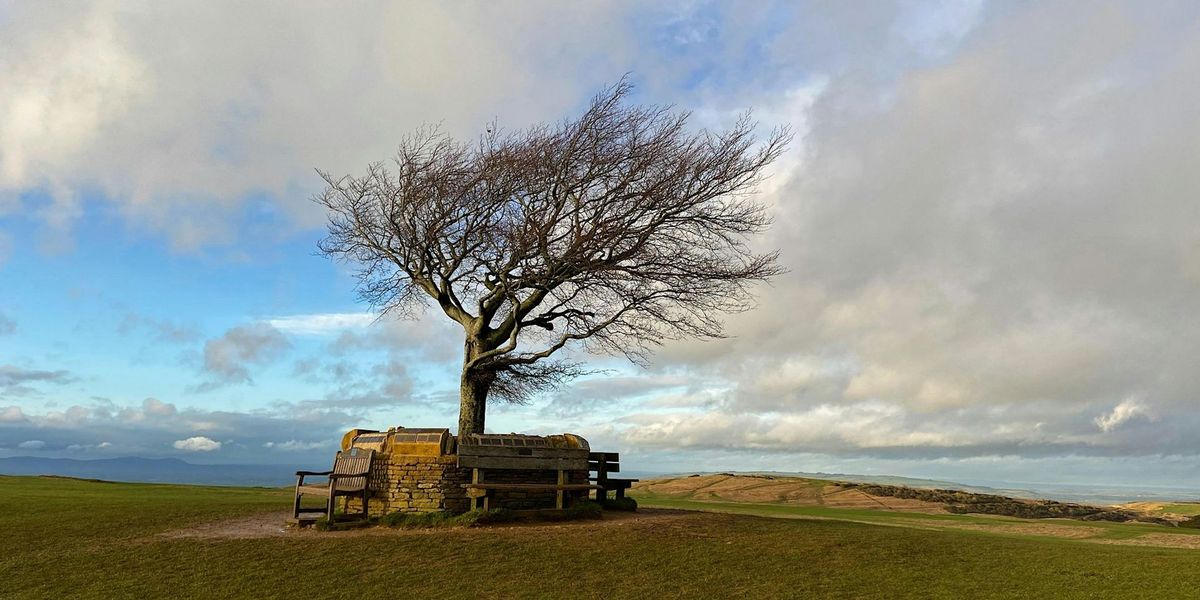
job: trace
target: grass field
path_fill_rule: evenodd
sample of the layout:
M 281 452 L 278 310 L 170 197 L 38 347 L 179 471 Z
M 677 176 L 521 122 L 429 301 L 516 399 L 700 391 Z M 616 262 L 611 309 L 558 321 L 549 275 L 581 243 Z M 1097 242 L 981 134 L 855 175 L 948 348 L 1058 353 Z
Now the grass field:
M 1200 515 L 1200 503 L 1181 503 L 1177 504 L 1165 504 L 1160 510 L 1160 512 L 1192 516 L 1193 515 Z
M 639 516 L 595 522 L 422 531 L 305 532 L 261 538 L 196 538 L 162 534 L 198 524 L 286 510 L 291 494 L 282 490 L 104 483 L 50 478 L 0 477 L 0 598 L 365 598 L 741 597 L 886 598 L 1194 598 L 1200 586 L 1200 550 L 1115 545 L 983 530 L 956 530 L 937 523 L 993 523 L 997 519 L 969 516 L 896 514 L 872 511 L 789 513 L 778 508 L 707 503 L 703 508 L 791 517 L 766 519 L 754 514 L 643 512 Z M 1081 525 L 1100 527 L 1106 536 L 1121 537 L 1120 525 Z M 670 499 L 644 498 L 645 504 L 671 505 Z

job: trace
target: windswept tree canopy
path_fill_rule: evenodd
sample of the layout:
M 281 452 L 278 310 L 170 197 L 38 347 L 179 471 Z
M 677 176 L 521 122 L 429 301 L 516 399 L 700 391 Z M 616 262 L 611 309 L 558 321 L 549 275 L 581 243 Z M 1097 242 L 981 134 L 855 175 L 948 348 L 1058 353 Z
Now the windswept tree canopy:
M 328 237 L 319 244 L 323 254 L 359 265 L 359 295 L 384 313 L 413 316 L 431 302 L 465 329 L 460 432 L 482 432 L 487 393 L 514 402 L 576 373 L 578 366 L 551 358 L 572 343 L 592 352 L 617 353 L 641 363 L 662 340 L 684 337 L 709 338 L 723 336 L 720 315 L 748 307 L 748 285 L 780 273 L 775 252 L 757 253 L 747 239 L 770 225 L 764 207 L 750 198 L 766 167 L 782 153 L 790 135 L 782 128 L 759 143 L 747 117 L 722 133 L 688 131 L 688 115 L 666 107 L 626 105 L 629 83 L 623 82 L 596 96 L 580 118 L 509 133 L 493 127 L 474 144 L 455 141 L 435 128 L 422 129 L 402 141 L 393 165 L 371 164 L 362 176 L 335 177 L 321 172 L 328 186 L 316 199 L 329 210 Z

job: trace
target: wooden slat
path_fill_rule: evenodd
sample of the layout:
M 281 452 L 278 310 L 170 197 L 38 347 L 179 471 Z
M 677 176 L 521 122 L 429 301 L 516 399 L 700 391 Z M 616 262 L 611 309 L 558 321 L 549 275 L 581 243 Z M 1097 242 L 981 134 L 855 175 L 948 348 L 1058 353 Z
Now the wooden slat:
M 520 491 L 555 491 L 559 490 L 574 491 L 582 490 L 601 489 L 602 486 L 591 484 L 564 484 L 560 485 L 552 484 L 527 484 L 505 483 L 482 483 L 478 484 L 466 484 L 465 487 L 469 490 L 497 490 Z
M 565 494 L 564 487 L 567 483 L 566 474 L 562 469 L 557 472 L 556 499 L 556 508 L 563 509 L 565 505 Z
M 619 453 L 613 452 L 589 452 L 588 458 L 593 461 L 608 460 L 608 461 L 619 462 Z
M 619 463 L 613 462 L 606 462 L 602 463 L 598 462 L 588 462 L 588 469 L 591 471 L 599 471 L 602 464 L 605 471 L 611 473 L 620 472 L 620 467 Z
M 608 490 L 622 489 L 631 487 L 632 483 L 639 481 L 635 479 L 608 479 L 603 482 L 603 487 Z
M 576 459 L 558 458 L 518 457 L 472 456 L 459 454 L 458 466 L 464 468 L 526 470 L 587 470 L 587 459 L 580 458 Z
M 303 494 L 310 495 L 328 496 L 328 485 L 305 485 L 299 487 L 298 491 Z
M 459 445 L 458 450 L 458 456 L 479 456 L 498 457 L 582 459 L 587 457 L 587 450 L 583 449 L 533 447 L 512 447 Z

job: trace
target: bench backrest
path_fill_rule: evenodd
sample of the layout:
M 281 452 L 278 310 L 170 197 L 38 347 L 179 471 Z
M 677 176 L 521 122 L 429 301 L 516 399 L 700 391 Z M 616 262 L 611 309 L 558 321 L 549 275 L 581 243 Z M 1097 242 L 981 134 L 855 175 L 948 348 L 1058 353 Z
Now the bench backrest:
M 465 444 L 461 438 L 458 445 L 458 466 L 465 468 L 536 470 L 583 470 L 587 468 L 588 449 L 578 448 L 533 447 L 477 445 Z
M 354 448 L 347 451 L 338 451 L 332 471 L 333 475 L 355 475 L 360 477 L 337 478 L 336 489 L 343 490 L 362 490 L 367 484 L 367 477 L 370 473 L 374 451 Z
M 603 474 L 620 472 L 619 463 L 619 453 L 611 452 L 591 452 L 588 456 L 588 470 Z

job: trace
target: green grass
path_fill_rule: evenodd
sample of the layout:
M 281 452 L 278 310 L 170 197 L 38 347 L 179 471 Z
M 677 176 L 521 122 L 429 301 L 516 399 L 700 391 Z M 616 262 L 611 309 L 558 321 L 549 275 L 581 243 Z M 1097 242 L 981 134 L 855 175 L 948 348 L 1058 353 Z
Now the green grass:
M 892 514 L 855 511 L 804 514 L 785 519 L 721 513 L 626 522 L 610 526 L 593 522 L 406 531 L 316 533 L 263 539 L 177 539 L 154 534 L 201 522 L 290 507 L 290 493 L 283 490 L 99 483 L 57 479 L 0 477 L 0 597 L 6 598 L 432 598 L 681 597 L 944 598 L 1193 598 L 1200 585 L 1200 551 L 1123 546 L 886 525 Z M 986 519 L 968 516 L 931 515 L 918 517 L 936 523 L 943 519 Z M 751 508 L 775 516 L 789 516 L 763 507 Z
M 1192 516 L 1196 515 L 1200 515 L 1200 503 L 1182 503 L 1178 504 L 1171 504 L 1165 505 L 1157 512 Z
M 950 529 L 959 524 L 965 524 L 992 527 L 999 525 L 1032 525 L 1047 523 L 1062 527 L 1087 528 L 1090 537 L 1097 539 L 1131 539 L 1154 533 L 1163 533 L 1187 535 L 1200 535 L 1200 529 L 1169 528 L 1161 525 L 1141 523 L 1116 523 L 1104 521 L 1085 521 L 1070 519 L 1047 519 L 1033 520 L 991 515 L 955 514 L 930 514 L 816 506 L 799 506 L 776 503 L 752 503 L 698 500 L 640 492 L 636 498 L 642 506 L 750 515 L 777 518 L 806 519 L 832 519 L 871 524 Z M 1052 537 L 998 531 L 988 535 L 1043 538 Z

